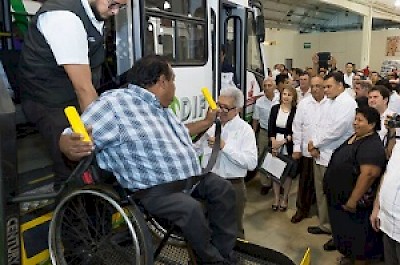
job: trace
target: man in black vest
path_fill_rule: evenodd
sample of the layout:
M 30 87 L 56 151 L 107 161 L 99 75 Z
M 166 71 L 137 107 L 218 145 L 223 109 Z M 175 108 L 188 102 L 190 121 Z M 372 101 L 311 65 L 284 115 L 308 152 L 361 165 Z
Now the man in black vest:
M 57 186 L 71 172 L 65 164 L 58 147 L 58 140 L 63 129 L 69 126 L 62 109 L 72 104 L 82 111 L 98 96 L 95 87 L 100 84 L 101 68 L 105 56 L 103 31 L 104 21 L 110 17 L 117 14 L 121 8 L 125 7 L 127 0 L 47 0 L 32 19 L 25 37 L 19 65 L 19 84 L 21 91 L 22 108 L 28 120 L 34 123 L 48 144 L 54 164 L 55 182 Z

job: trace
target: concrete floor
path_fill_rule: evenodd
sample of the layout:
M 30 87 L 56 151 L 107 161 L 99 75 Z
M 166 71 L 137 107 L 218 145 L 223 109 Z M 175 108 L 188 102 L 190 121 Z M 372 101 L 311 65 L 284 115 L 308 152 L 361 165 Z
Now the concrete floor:
M 307 227 L 319 224 L 314 205 L 310 217 L 296 224 L 291 223 L 290 220 L 296 209 L 295 205 L 298 183 L 296 179 L 293 183 L 289 198 L 289 209 L 285 212 L 273 212 L 271 208 L 273 198 L 273 194 L 272 190 L 265 196 L 260 195 L 260 183 L 257 177 L 247 183 L 247 191 L 248 199 L 245 211 L 244 221 L 246 240 L 253 243 L 276 250 L 283 253 L 293 260 L 296 264 L 300 264 L 303 256 L 307 248 L 311 247 L 311 259 L 313 265 L 333 265 L 338 264 L 337 259 L 342 255 L 336 251 L 328 252 L 324 251 L 322 247 L 325 242 L 331 237 L 327 235 L 313 235 L 307 233 Z

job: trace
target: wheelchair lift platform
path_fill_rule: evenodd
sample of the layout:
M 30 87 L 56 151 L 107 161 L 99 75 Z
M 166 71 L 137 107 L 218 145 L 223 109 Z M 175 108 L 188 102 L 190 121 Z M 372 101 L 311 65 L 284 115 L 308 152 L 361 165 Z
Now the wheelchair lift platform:
M 282 253 L 266 248 L 238 239 L 235 249 L 237 260 L 237 265 L 295 265 L 295 263 Z M 162 265 L 176 265 L 191 264 L 190 258 L 187 249 L 167 244 L 161 252 L 159 257 L 155 262 L 155 264 Z

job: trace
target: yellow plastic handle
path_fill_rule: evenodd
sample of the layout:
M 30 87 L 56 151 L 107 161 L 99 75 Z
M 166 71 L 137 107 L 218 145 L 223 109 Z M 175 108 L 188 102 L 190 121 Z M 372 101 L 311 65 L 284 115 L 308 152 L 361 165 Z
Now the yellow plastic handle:
M 206 87 L 205 87 L 201 89 L 202 93 L 203 93 L 204 97 L 208 103 L 210 107 L 212 110 L 216 110 L 217 108 L 217 106 L 211 95 L 209 91 Z
M 85 127 L 75 107 L 73 106 L 69 106 L 64 109 L 64 112 L 74 132 L 83 135 L 83 141 L 87 141 L 85 142 L 91 141 L 91 140 Z

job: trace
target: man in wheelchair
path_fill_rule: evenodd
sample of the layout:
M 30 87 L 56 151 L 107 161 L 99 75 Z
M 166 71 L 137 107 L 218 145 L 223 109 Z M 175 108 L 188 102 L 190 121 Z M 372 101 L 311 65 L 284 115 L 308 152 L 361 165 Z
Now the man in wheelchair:
M 85 125 L 92 127 L 93 144 L 81 141 L 80 135 L 72 133 L 62 135 L 60 141 L 60 149 L 70 160 L 78 160 L 94 151 L 100 168 L 112 172 L 121 186 L 131 191 L 150 214 L 156 217 L 168 220 L 181 229 L 183 235 L 193 250 L 198 264 L 234 264 L 233 249 L 236 241 L 237 229 L 235 210 L 235 193 L 230 182 L 212 173 L 203 173 L 190 136 L 202 132 L 212 125 L 216 112 L 209 111 L 206 118 L 201 121 L 184 125 L 168 107 L 175 95 L 174 72 L 166 59 L 157 55 L 149 55 L 137 61 L 128 74 L 128 87 L 106 92 L 86 109 L 82 116 Z M 203 201 L 208 216 L 205 216 L 203 204 L 196 199 Z

